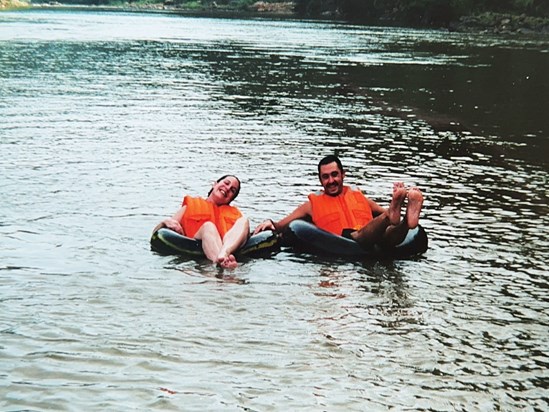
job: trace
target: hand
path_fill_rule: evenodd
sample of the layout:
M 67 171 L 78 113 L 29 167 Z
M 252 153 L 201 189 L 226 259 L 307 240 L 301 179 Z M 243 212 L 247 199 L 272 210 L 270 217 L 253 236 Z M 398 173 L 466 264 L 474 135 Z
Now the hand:
M 181 225 L 177 220 L 170 218 L 163 220 L 163 223 L 165 227 L 178 233 L 184 235 L 184 231 Z
M 273 221 L 271 219 L 267 219 L 256 227 L 253 233 L 254 235 L 258 233 L 266 230 L 270 230 L 276 232 L 276 228 Z

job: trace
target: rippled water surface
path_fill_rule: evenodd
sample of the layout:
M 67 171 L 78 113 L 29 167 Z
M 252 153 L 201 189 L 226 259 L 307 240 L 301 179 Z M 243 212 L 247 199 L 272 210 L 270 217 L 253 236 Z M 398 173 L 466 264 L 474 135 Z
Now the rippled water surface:
M 547 276 L 548 234 L 549 40 L 537 38 L 507 38 L 392 28 L 363 27 L 319 22 L 195 18 L 173 15 L 46 11 L 0 13 L 0 410 L 330 410 L 548 410 L 549 306 Z M 149 250 L 148 238 L 157 222 L 176 211 L 183 194 L 205 195 L 212 180 L 229 171 L 241 177 L 244 185 L 236 203 L 255 225 L 265 218 L 280 218 L 319 187 L 315 173 L 318 158 L 336 151 L 348 169 L 347 182 L 359 186 L 375 200 L 386 205 L 395 179 L 423 188 L 426 198 L 422 221 L 430 237 L 430 249 L 421 259 L 356 263 L 282 252 L 270 258 L 243 261 L 236 270 L 223 272 L 206 262 L 159 255 Z

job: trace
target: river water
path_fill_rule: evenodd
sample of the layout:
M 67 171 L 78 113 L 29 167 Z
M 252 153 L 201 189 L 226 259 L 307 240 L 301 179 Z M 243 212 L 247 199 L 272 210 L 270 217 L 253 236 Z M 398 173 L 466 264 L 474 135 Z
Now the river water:
M 549 342 L 548 256 L 549 39 L 511 38 L 410 29 L 354 26 L 327 22 L 198 18 L 171 14 L 136 14 L 83 11 L 25 11 L 0 13 L 0 410 L 216 410 L 239 411 L 318 410 L 334 411 L 399 410 L 548 410 Z M 353 262 L 281 252 L 271 257 L 244 261 L 234 271 L 223 271 L 206 262 L 159 255 L 149 250 L 150 230 L 163 218 L 175 212 L 184 194 L 205 195 L 213 179 L 230 172 L 242 178 L 242 191 L 236 203 L 250 219 L 252 228 L 265 218 L 281 218 L 320 186 L 314 172 L 319 158 L 337 152 L 348 169 L 346 183 L 357 185 L 381 204 L 388 203 L 393 180 L 422 187 L 426 198 L 422 220 L 430 238 L 430 248 L 421 259 Z

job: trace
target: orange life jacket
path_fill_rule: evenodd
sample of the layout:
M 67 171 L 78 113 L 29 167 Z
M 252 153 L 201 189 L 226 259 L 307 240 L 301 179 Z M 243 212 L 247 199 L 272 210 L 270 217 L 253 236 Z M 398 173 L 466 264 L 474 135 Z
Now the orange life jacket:
M 360 190 L 354 190 L 345 185 L 342 191 L 338 196 L 331 196 L 327 195 L 323 192 L 316 194 L 310 194 L 308 197 L 312 206 L 312 219 L 314 224 L 320 228 L 337 235 L 341 235 L 343 229 L 350 228 L 356 230 L 360 229 L 373 219 L 372 212 L 367 200 Z
M 228 205 L 224 205 L 218 206 L 199 197 L 185 196 L 182 205 L 186 206 L 186 210 L 181 221 L 186 236 L 190 237 L 194 237 L 196 233 L 205 222 L 213 222 L 222 238 L 243 214 L 235 207 Z

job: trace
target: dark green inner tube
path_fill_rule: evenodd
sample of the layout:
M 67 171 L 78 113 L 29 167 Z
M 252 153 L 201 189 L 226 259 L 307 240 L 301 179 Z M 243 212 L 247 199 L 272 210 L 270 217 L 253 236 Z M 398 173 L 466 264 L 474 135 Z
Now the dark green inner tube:
M 167 228 L 161 228 L 153 234 L 150 241 L 152 250 L 165 255 L 185 255 L 193 257 L 204 257 L 201 241 L 193 238 L 189 238 Z M 238 257 L 247 256 L 252 257 L 269 255 L 279 250 L 280 246 L 280 238 L 274 233 L 270 231 L 265 231 L 249 237 L 246 243 L 234 254 Z
M 295 220 L 288 226 L 283 235 L 283 246 L 288 246 L 298 252 L 303 252 L 325 256 L 338 256 L 352 258 L 399 258 L 410 257 L 422 254 L 428 249 L 428 240 L 427 235 L 423 227 L 419 226 L 409 230 L 407 236 L 399 245 L 389 248 L 382 248 L 378 246 L 367 249 L 362 248 L 358 243 L 353 240 L 327 232 L 306 221 L 300 220 Z

